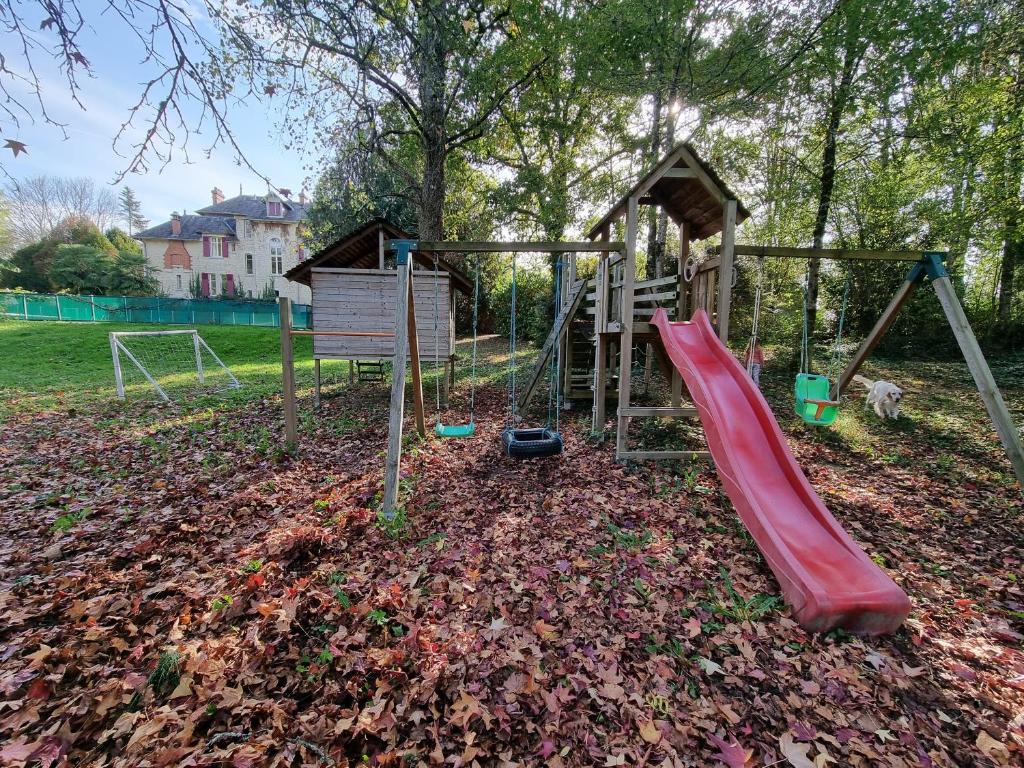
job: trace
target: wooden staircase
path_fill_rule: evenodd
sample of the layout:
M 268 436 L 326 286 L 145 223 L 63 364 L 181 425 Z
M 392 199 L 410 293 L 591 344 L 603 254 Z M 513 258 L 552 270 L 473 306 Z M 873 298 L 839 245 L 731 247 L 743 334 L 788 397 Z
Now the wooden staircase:
M 572 300 L 563 307 L 542 347 L 526 385 L 523 390 L 518 402 L 518 410 L 523 410 L 527 407 L 539 384 L 543 380 L 548 361 L 572 319 L 583 305 L 588 289 L 585 281 L 579 280 L 571 289 Z

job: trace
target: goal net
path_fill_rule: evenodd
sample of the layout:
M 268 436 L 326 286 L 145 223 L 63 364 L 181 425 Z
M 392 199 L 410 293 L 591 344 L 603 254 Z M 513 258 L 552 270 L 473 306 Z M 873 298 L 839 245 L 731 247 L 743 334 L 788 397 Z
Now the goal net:
M 124 399 L 126 394 L 156 392 L 161 399 L 168 401 L 199 394 L 207 394 L 241 386 L 234 375 L 206 343 L 196 330 L 169 330 L 148 332 L 113 332 L 109 334 L 118 397 Z

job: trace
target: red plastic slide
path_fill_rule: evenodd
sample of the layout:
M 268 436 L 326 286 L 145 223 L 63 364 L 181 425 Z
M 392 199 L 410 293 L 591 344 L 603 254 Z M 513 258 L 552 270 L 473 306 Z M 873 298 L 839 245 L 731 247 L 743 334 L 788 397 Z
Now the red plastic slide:
M 669 356 L 683 378 L 698 409 L 710 450 L 727 493 L 780 583 L 784 595 L 800 624 L 807 630 L 821 632 L 838 627 L 860 634 L 877 635 L 895 631 L 909 614 L 910 603 L 905 593 L 861 550 L 822 503 L 798 465 L 765 399 L 737 360 L 719 340 L 704 310 L 699 310 L 690 322 L 670 322 L 664 310 L 658 310 L 653 319 Z

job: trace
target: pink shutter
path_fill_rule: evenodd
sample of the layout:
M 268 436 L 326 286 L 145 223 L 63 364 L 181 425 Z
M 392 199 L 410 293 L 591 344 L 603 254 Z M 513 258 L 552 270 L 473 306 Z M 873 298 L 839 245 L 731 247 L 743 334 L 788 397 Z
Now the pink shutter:
M 228 240 L 226 237 L 221 240 L 222 246 L 222 257 L 225 259 L 229 257 L 229 247 Z
M 210 295 L 210 275 L 207 273 L 201 273 L 201 295 L 207 299 Z
M 203 256 L 209 259 L 210 255 L 210 250 L 211 246 L 209 237 L 204 235 L 202 239 L 203 245 Z
M 225 293 L 229 296 L 234 296 L 235 292 L 234 279 L 233 274 L 227 273 L 225 276 Z

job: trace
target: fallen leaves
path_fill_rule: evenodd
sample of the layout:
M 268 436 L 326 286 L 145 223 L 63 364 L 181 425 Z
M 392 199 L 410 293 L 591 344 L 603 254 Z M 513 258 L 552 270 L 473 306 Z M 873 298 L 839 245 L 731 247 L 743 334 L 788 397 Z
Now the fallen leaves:
M 743 748 L 734 738 L 727 741 L 710 732 L 706 737 L 719 751 L 712 754 L 712 758 L 720 761 L 730 768 L 745 768 L 751 763 L 754 751 Z
M 846 472 L 829 504 L 853 533 L 885 557 L 916 600 L 911 623 L 894 637 L 866 640 L 840 635 L 808 636 L 779 608 L 753 618 L 736 604 L 779 589 L 727 506 L 709 467 L 691 480 L 710 493 L 686 493 L 678 468 L 617 466 L 610 451 L 584 442 L 585 418 L 566 424 L 567 452 L 555 462 L 512 463 L 494 452 L 503 398 L 480 390 L 478 436 L 468 441 L 433 441 L 406 457 L 410 529 L 405 538 L 390 540 L 372 526 L 384 432 L 375 390 L 363 389 L 324 403 L 298 457 L 272 461 L 240 436 L 278 428 L 274 402 L 220 415 L 193 433 L 172 429 L 144 442 L 146 418 L 170 418 L 155 409 L 128 414 L 38 415 L 5 426 L 0 459 L 0 559 L 0 763 L 134 765 L 144 756 L 157 764 L 265 765 L 273 753 L 298 762 L 363 761 L 370 765 L 443 764 L 649 765 L 898 766 L 1020 762 L 1024 697 L 1018 520 L 1021 510 L 983 482 L 977 488 L 988 507 L 973 525 L 987 527 L 977 546 L 957 519 L 930 519 L 922 501 L 897 513 L 890 496 L 920 494 L 917 480 L 892 467 L 879 468 L 870 481 L 849 455 L 825 442 L 800 459 L 822 473 Z M 172 651 L 183 659 L 176 678 L 152 684 L 161 656 Z M 87 506 L 93 511 L 64 534 L 50 530 L 59 515 Z M 337 434 L 338 424 L 358 413 L 370 425 L 363 432 Z M 721 582 L 723 565 L 736 587 L 734 599 Z M 881 494 L 869 489 L 882 482 L 906 484 Z
M 1005 765 L 1009 764 L 1010 758 L 1010 753 L 1006 745 L 990 736 L 985 730 L 979 731 L 975 744 L 983 754 L 994 762 L 999 765 Z
M 781 735 L 778 741 L 781 754 L 793 768 L 816 768 L 814 761 L 808 757 L 811 748 L 810 744 L 802 743 L 798 743 L 793 740 L 793 735 L 787 732 Z

